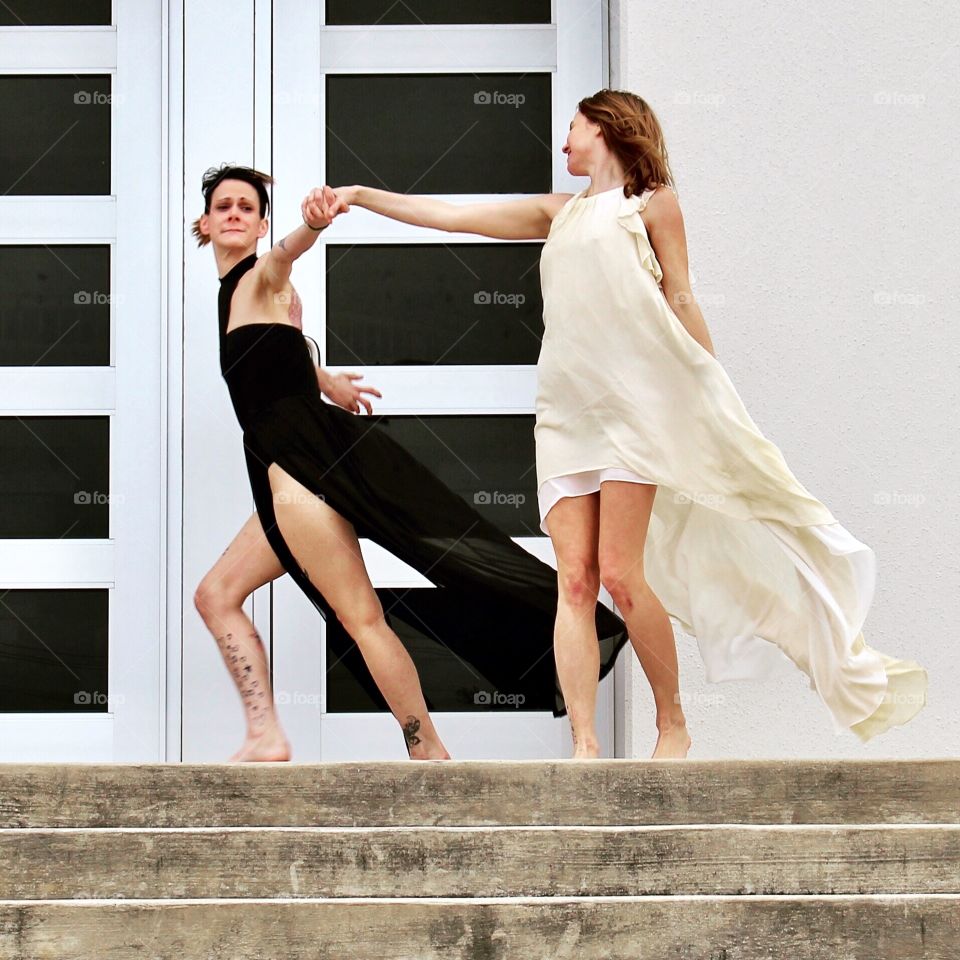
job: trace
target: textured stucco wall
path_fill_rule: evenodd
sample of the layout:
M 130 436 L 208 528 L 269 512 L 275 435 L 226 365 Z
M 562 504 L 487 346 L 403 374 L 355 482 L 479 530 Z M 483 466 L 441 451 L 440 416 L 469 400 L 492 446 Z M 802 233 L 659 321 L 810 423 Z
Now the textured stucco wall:
M 647 98 L 662 123 L 682 206 L 697 295 L 720 359 L 761 431 L 779 446 L 796 476 L 852 534 L 875 549 L 878 565 L 877 591 L 863 631 L 868 643 L 882 651 L 919 660 L 931 675 L 927 707 L 909 724 L 862 746 L 853 735 L 835 736 L 825 708 L 795 669 L 764 683 L 706 684 L 694 640 L 677 631 L 682 689 L 696 757 L 840 756 L 857 757 L 956 756 L 960 751 L 958 516 L 958 348 L 957 305 L 960 7 L 946 0 L 789 4 L 729 0 L 648 4 L 627 0 L 611 3 L 611 83 Z M 655 740 L 653 704 L 646 680 L 632 656 L 627 678 L 627 756 L 648 757 Z

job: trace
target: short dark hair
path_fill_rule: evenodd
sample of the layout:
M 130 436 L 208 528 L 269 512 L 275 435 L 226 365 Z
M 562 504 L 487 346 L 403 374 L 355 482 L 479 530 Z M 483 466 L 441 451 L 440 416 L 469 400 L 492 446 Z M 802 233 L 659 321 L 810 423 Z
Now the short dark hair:
M 269 214 L 269 197 L 266 186 L 275 182 L 271 176 L 250 167 L 225 163 L 217 167 L 210 167 L 203 175 L 201 189 L 204 199 L 204 213 L 208 214 L 210 210 L 212 195 L 217 186 L 226 179 L 240 180 L 255 187 L 260 203 L 261 219 Z M 192 234 L 197 240 L 199 247 L 208 244 L 210 238 L 200 232 L 200 218 L 196 218 L 192 226 Z

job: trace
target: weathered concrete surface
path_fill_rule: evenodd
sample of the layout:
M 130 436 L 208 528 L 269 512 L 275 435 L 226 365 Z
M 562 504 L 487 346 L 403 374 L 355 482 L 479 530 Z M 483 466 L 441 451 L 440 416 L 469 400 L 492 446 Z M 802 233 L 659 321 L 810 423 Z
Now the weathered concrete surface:
M 951 823 L 960 820 L 960 760 L 880 761 L 600 761 L 463 761 L 420 763 L 411 761 L 319 764 L 0 764 L 0 827 L 43 826 L 281 826 L 526 825 L 624 825 L 713 823 Z
M 161 902 L 0 903 L 0 960 L 254 960 L 623 960 L 940 960 L 956 960 L 960 933 L 960 899 L 953 897 L 894 897 L 742 898 L 658 898 L 573 900 L 393 900 Z
M 600 896 L 725 894 L 960 893 L 960 825 L 910 827 L 798 826 L 463 828 L 283 828 L 156 830 L 0 830 L 0 899 L 223 898 Z

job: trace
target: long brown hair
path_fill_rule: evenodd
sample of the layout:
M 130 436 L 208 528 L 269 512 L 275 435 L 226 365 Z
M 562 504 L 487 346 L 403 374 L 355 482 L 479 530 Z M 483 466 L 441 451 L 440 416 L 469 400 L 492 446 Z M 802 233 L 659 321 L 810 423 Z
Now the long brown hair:
M 624 196 L 629 197 L 662 184 L 675 187 L 661 126 L 653 110 L 645 100 L 630 92 L 604 88 L 579 102 L 577 110 L 586 118 L 600 126 L 605 143 L 620 162 L 625 171 Z
M 261 219 L 269 215 L 269 197 L 266 187 L 275 182 L 271 176 L 249 167 L 233 164 L 221 164 L 221 167 L 211 167 L 205 173 L 202 180 L 201 189 L 205 202 L 204 213 L 209 215 L 212 196 L 215 189 L 223 180 L 230 179 L 240 180 L 254 186 L 259 198 Z M 192 222 L 191 231 L 200 247 L 210 243 L 209 237 L 200 231 L 200 217 Z

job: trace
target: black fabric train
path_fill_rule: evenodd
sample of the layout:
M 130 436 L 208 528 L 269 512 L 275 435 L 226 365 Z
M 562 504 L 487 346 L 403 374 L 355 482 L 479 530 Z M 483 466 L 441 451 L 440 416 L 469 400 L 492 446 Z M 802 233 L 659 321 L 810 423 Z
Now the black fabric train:
M 227 331 L 232 296 L 241 277 L 257 263 L 255 253 L 238 263 L 221 280 L 219 307 L 221 368 L 244 436 L 246 459 L 255 505 L 268 540 L 284 567 L 329 623 L 337 623 L 328 602 L 303 573 L 283 539 L 275 517 L 267 467 L 274 462 L 352 523 L 359 537 L 370 539 L 420 572 L 437 588 L 379 590 L 387 619 L 403 640 L 405 632 L 397 620 L 443 644 L 459 658 L 476 680 L 474 688 L 457 690 L 465 707 L 491 701 L 481 693 L 522 694 L 524 710 L 551 710 L 555 717 L 567 713 L 557 679 L 553 651 L 553 634 L 557 603 L 556 572 L 514 542 L 457 495 L 378 426 L 378 417 L 361 417 L 324 402 L 303 336 L 296 327 L 280 323 L 253 323 Z M 381 709 L 388 709 L 354 643 L 339 629 L 329 631 L 334 654 Z M 600 644 L 601 679 L 611 670 L 628 634 L 622 620 L 600 603 L 595 614 Z M 428 707 L 432 706 L 423 663 L 418 663 Z

